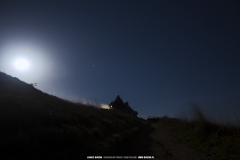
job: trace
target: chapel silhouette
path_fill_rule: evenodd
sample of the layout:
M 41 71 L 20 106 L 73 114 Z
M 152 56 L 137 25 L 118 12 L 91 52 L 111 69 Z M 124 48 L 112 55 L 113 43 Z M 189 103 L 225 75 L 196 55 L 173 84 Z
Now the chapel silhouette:
M 133 110 L 129 105 L 128 102 L 126 102 L 124 103 L 122 99 L 121 99 L 119 95 L 117 95 L 117 99 L 116 97 L 115 101 L 111 102 L 109 105 L 111 108 L 125 112 L 126 112 L 134 116 L 137 116 L 138 112 Z

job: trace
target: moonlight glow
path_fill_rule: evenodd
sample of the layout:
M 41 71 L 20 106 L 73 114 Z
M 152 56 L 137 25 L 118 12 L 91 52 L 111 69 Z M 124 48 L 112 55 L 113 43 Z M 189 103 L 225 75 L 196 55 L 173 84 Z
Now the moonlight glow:
M 16 60 L 14 64 L 15 64 L 15 67 L 19 70 L 24 70 L 28 69 L 29 65 L 29 63 L 24 59 L 19 59 L 17 60 Z

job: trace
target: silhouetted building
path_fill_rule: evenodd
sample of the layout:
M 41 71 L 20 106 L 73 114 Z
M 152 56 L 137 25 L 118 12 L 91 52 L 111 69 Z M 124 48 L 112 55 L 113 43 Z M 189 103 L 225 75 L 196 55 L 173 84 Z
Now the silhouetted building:
M 118 95 L 115 101 L 111 102 L 109 105 L 110 107 L 114 109 L 123 111 L 128 113 L 134 116 L 137 116 L 138 112 L 133 110 L 129 105 L 128 102 L 126 102 L 124 103 L 122 99 L 121 99 L 119 95 Z

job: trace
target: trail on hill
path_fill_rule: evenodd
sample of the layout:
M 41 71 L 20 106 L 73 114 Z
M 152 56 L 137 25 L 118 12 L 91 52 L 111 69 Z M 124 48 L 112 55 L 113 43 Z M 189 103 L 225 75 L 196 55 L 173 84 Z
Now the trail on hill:
M 151 123 L 153 124 L 148 124 L 138 135 L 127 144 L 119 154 L 127 156 L 154 156 L 154 159 L 159 160 L 213 160 L 215 156 L 205 154 L 198 150 L 190 147 L 180 142 L 170 135 L 156 123 Z

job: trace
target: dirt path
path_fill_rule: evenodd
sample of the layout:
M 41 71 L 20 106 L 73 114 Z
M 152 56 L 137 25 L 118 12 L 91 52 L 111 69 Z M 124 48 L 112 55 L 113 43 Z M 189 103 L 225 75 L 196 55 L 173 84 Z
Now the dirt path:
M 130 142 L 126 146 L 121 152 L 122 155 L 131 156 L 154 156 L 154 159 L 159 160 L 212 160 L 214 157 L 210 155 L 207 155 L 203 153 L 196 149 L 190 148 L 190 147 L 186 145 L 181 143 L 173 137 L 168 134 L 167 134 L 165 130 L 161 129 L 162 128 L 156 124 L 158 123 L 154 123 L 149 125 Z

